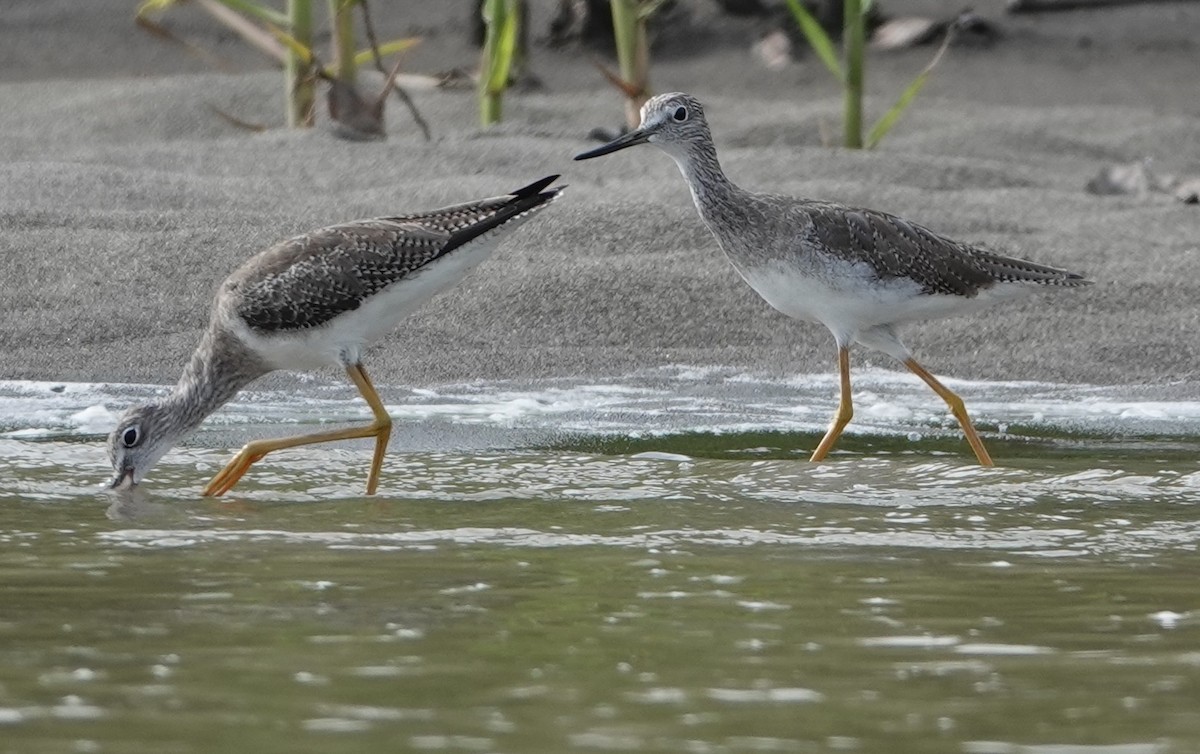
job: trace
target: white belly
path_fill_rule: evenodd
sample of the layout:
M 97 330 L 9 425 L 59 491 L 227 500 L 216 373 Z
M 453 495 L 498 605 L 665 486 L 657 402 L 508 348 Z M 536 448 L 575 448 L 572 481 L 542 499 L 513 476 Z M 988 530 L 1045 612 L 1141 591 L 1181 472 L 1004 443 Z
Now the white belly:
M 468 243 L 371 296 L 356 309 L 342 313 L 319 327 L 268 334 L 253 331 L 238 319 L 234 328 L 239 337 L 266 360 L 274 369 L 303 370 L 357 363 L 368 346 L 390 332 L 404 319 L 434 296 L 454 285 L 491 254 L 507 234 L 506 229 L 500 229 Z
M 1029 291 L 1033 286 L 1017 284 L 998 284 L 981 291 L 974 297 L 923 293 L 919 284 L 907 278 L 879 279 L 865 263 L 833 262 L 800 269 L 775 260 L 764 265 L 738 269 L 744 280 L 774 308 L 793 318 L 824 324 L 842 344 L 850 344 L 860 333 L 881 327 L 889 327 L 920 320 L 952 316 L 977 310 L 997 301 L 1021 295 Z

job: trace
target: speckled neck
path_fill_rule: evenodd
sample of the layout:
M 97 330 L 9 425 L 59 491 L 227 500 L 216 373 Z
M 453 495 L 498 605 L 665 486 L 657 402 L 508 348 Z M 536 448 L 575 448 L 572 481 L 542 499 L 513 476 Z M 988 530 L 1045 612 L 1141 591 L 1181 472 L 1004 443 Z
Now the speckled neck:
M 210 414 L 229 400 L 248 383 L 271 370 L 268 366 L 229 331 L 215 323 L 207 329 L 172 392 L 161 404 L 161 408 L 172 417 L 172 428 L 180 435 L 185 434 L 196 427 Z
M 712 217 L 717 217 L 732 204 L 735 204 L 735 197 L 741 190 L 727 178 L 722 169 L 717 156 L 715 146 L 710 137 L 688 141 L 682 149 L 671 149 L 667 150 L 678 166 L 691 191 L 693 199 L 702 217 L 707 221 Z

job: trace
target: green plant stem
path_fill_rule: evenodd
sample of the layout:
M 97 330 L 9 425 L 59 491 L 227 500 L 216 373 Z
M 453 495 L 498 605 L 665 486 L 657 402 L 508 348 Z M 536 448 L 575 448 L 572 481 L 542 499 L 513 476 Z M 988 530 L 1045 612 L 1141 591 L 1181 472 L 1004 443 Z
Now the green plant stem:
M 500 40 L 506 9 L 504 0 L 484 0 L 482 7 L 486 30 L 483 52 L 483 62 L 481 66 L 479 99 L 481 124 L 486 127 L 499 122 L 502 117 L 502 92 L 494 89 L 491 85 L 494 71 L 499 63 L 498 59 Z
M 479 87 L 480 115 L 483 127 L 499 122 L 502 116 L 502 102 L 503 92 L 507 88 L 517 40 L 519 11 L 516 0 L 485 0 L 482 10 L 486 31 Z
M 335 56 L 336 78 L 353 86 L 357 75 L 356 46 L 353 13 L 356 0 L 329 0 L 330 17 L 333 27 L 333 41 Z
M 620 75 L 629 87 L 626 102 L 626 113 L 627 125 L 631 128 L 638 127 L 640 120 L 640 110 L 646 99 L 649 87 L 648 76 L 648 46 L 645 19 L 639 11 L 638 0 L 612 0 L 611 4 L 616 48 Z
M 305 60 L 295 51 L 288 49 L 285 67 L 285 78 L 287 109 L 287 123 L 289 127 L 311 127 L 315 98 L 315 88 L 313 79 L 309 72 L 309 62 Z M 313 29 L 311 0 L 288 0 L 287 11 L 289 23 L 289 35 L 308 49 L 312 48 Z
M 483 95 L 481 102 L 481 122 L 485 127 L 499 122 L 502 118 L 502 95 L 499 93 L 488 92 Z
M 865 21 L 861 0 L 844 0 L 844 14 L 843 45 L 845 58 L 844 107 L 844 145 L 848 148 L 859 149 L 863 148 L 862 117 L 865 34 Z

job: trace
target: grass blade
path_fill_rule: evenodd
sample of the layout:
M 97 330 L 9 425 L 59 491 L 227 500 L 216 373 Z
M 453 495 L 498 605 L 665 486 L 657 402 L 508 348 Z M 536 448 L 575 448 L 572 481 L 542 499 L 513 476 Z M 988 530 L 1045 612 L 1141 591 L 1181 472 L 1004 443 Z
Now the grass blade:
M 248 16 L 255 17 L 262 21 L 280 26 L 286 26 L 289 22 L 287 15 L 268 7 L 246 0 L 220 0 L 223 4 Z
M 268 27 L 273 35 L 305 65 L 311 65 L 315 60 L 312 50 L 284 30 L 274 27 Z
M 874 124 L 867 137 L 865 147 L 872 150 L 882 140 L 895 124 L 923 87 L 929 76 L 929 71 L 924 71 L 915 78 L 901 94 L 889 110 Z
M 151 13 L 161 12 L 180 2 L 180 0 L 143 0 L 136 11 L 135 18 L 141 18 Z
M 207 103 L 207 107 L 215 114 L 223 120 L 232 125 L 240 129 L 256 132 L 262 132 L 267 130 L 267 126 L 263 124 L 250 122 L 235 116 L 225 111 L 210 103 Z
M 611 70 L 600 61 L 593 59 L 593 64 L 610 84 L 622 92 L 626 97 L 631 99 L 638 96 L 642 91 L 636 84 L 626 81 L 617 73 Z
M 844 82 L 845 78 L 833 43 L 829 36 L 813 16 L 808 11 L 799 0 L 787 0 L 788 5 L 809 44 L 831 73 L 840 81 Z
M 135 18 L 136 25 L 143 30 L 169 42 L 182 46 L 186 51 L 214 68 L 224 71 L 234 71 L 235 67 L 202 47 L 176 34 L 166 27 L 139 13 Z
M 393 40 L 379 46 L 378 51 L 379 56 L 384 57 L 405 51 L 415 46 L 421 42 L 421 38 L 417 37 L 411 37 Z M 370 48 L 358 52 L 355 56 L 356 65 L 364 66 L 374 61 L 375 51 Z
M 662 6 L 668 1 L 666 0 L 642 0 L 636 11 L 637 16 L 639 20 L 647 20 Z
M 248 44 L 281 63 L 286 60 L 286 52 L 280 43 L 274 38 L 270 32 L 256 25 L 235 11 L 221 0 L 195 0 L 201 7 L 217 20 L 236 33 Z
M 957 29 L 956 25 L 951 24 L 947 29 L 945 38 L 932 59 L 905 89 L 892 106 L 875 124 L 869 132 L 865 145 L 868 150 L 874 148 L 892 128 L 925 85 L 933 70 L 949 47 Z

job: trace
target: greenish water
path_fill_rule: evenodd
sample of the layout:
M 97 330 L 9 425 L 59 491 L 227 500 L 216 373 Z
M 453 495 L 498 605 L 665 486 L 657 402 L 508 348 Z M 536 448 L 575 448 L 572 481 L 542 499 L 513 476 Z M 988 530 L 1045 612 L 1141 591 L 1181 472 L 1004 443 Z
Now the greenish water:
M 170 455 L 136 496 L 116 496 L 95 488 L 105 474 L 103 452 L 95 441 L 0 439 L 0 615 L 0 752 L 683 752 L 958 752 L 968 754 L 1174 754 L 1200 751 L 1200 478 L 1193 439 L 1060 440 L 992 446 L 1004 468 L 979 470 L 961 452 L 851 436 L 833 463 L 811 465 L 797 456 L 812 436 L 760 433 L 645 439 L 559 439 L 546 449 L 398 454 L 389 458 L 378 498 L 360 498 L 367 456 L 361 447 L 310 448 L 266 458 L 226 500 L 200 500 L 195 492 L 230 454 L 223 448 L 186 447 Z

